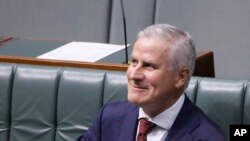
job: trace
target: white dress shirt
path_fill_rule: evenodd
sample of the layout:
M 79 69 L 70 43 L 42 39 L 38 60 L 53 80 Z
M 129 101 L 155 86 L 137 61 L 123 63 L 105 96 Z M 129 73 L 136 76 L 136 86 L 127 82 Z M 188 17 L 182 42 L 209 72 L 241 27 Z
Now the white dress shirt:
M 185 96 L 186 95 L 182 94 L 179 99 L 175 102 L 176 103 L 161 113 L 156 116 L 152 118 L 151 118 L 144 112 L 142 108 L 139 108 L 139 114 L 138 119 L 143 118 L 147 118 L 147 119 L 157 125 L 147 134 L 147 141 L 164 141 L 168 134 L 168 132 L 173 124 L 176 118 L 179 113 L 182 106 L 184 102 Z M 137 128 L 136 140 L 138 135 L 139 129 L 139 125 Z

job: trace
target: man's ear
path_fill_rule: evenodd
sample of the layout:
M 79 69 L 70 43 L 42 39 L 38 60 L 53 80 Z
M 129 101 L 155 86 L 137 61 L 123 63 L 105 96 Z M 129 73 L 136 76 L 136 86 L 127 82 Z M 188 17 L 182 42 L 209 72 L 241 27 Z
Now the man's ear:
M 189 74 L 191 73 L 189 68 L 188 67 L 184 67 L 178 71 L 178 74 L 176 80 L 177 80 L 175 86 L 177 88 L 179 88 L 184 87 L 189 78 Z

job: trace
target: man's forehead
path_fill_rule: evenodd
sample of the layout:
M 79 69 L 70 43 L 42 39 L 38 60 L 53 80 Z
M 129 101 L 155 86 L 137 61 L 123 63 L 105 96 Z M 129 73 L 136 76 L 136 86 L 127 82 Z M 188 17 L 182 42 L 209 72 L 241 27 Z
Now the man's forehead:
M 156 48 L 157 48 L 158 46 L 159 50 L 164 49 L 168 49 L 169 47 L 172 43 L 172 41 L 161 37 L 154 36 L 152 37 L 145 37 L 137 39 L 135 43 L 134 44 L 133 48 L 136 47 L 141 47 Z
M 151 41 L 141 40 L 143 41 L 138 41 L 134 46 L 132 52 L 132 54 L 139 53 L 140 55 L 145 53 L 145 54 L 158 56 L 158 55 L 162 56 L 160 55 L 167 55 L 169 51 L 170 47 L 169 49 L 169 43 L 167 42 L 161 41 L 163 42 L 159 41 L 157 43 L 157 39 L 156 41 Z

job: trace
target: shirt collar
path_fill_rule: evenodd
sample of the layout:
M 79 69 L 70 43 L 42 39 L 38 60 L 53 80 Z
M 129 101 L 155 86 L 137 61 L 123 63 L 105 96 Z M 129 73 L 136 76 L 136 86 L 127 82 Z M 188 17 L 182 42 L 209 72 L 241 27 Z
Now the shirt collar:
M 180 111 L 182 106 L 184 102 L 185 96 L 183 93 L 178 100 L 170 107 L 162 112 L 156 116 L 152 118 L 151 118 L 144 112 L 142 108 L 139 108 L 139 114 L 138 119 L 142 118 L 146 118 L 150 121 L 163 128 L 167 130 L 170 130 L 171 127 Z

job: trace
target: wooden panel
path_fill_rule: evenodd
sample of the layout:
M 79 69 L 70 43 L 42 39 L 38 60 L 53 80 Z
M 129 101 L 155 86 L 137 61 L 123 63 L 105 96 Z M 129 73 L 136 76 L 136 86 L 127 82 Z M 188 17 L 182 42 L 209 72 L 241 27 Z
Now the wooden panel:
M 211 51 L 201 51 L 197 53 L 196 61 L 194 73 L 193 75 L 196 76 L 214 77 L 215 77 L 215 73 L 214 62 L 213 52 Z

